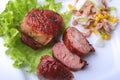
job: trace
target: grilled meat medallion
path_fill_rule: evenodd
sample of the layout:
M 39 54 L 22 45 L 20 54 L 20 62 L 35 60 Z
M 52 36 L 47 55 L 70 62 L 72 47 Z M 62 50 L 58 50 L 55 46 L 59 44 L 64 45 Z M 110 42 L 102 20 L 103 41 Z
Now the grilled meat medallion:
M 64 44 L 65 43 L 61 43 L 60 42 L 56 43 L 52 49 L 53 54 L 54 58 L 61 62 L 63 64 L 70 69 L 74 71 L 80 70 L 81 69 L 85 67 L 87 63 L 87 62 L 77 55 L 76 54 L 69 51 Z
M 23 20 L 21 24 L 20 30 L 21 30 L 22 37 L 22 41 L 29 46 L 34 49 L 39 49 L 41 47 L 46 45 L 54 39 L 57 38 L 57 37 L 61 30 L 63 25 L 63 20 L 61 16 L 57 13 L 51 10 L 34 9 L 33 9 L 27 13 Z
M 47 55 L 46 55 L 42 57 L 37 69 L 37 73 L 39 78 L 41 79 L 39 80 L 72 80 L 74 76 L 73 75 L 69 70 L 70 69 L 68 69 L 62 65 L 62 64 L 58 62 L 54 59 L 51 57 Z
M 70 27 L 66 29 L 63 35 L 63 39 L 64 43 L 68 49 L 72 52 L 77 54 L 77 55 L 81 56 L 89 54 L 89 52 L 94 52 L 95 51 L 92 45 L 90 44 L 89 43 L 85 36 L 83 36 L 83 35 L 80 31 L 73 27 Z

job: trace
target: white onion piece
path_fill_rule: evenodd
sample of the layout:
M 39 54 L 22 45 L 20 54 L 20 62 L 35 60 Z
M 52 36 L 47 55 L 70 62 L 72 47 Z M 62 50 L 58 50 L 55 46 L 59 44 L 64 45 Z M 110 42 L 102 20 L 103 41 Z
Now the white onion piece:
M 94 3 L 92 4 L 94 4 L 96 9 L 99 11 L 102 6 L 103 6 L 103 4 L 101 0 L 89 0 Z
M 115 30 L 116 27 L 118 23 L 115 23 L 109 22 L 110 26 L 109 26 L 113 32 L 114 29 Z

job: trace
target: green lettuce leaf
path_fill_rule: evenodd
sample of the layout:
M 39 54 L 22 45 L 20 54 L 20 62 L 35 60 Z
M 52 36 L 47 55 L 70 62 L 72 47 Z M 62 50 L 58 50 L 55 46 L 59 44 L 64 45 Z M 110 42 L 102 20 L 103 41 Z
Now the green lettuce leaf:
M 59 12 L 60 14 L 60 10 L 62 6 L 62 3 L 60 2 L 56 3 L 55 0 L 45 0 L 44 4 L 41 4 L 41 6 L 39 6 L 39 8 L 52 10 L 56 12 Z
M 71 11 L 67 11 L 61 14 L 61 15 L 63 19 L 65 24 L 64 25 L 62 32 L 63 33 L 65 29 L 69 26 L 69 22 L 71 18 L 72 12 Z

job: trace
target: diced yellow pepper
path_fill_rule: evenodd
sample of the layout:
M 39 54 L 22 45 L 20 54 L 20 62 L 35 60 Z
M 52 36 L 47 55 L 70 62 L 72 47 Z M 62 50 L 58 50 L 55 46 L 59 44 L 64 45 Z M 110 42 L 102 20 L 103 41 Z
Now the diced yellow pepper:
M 68 4 L 68 8 L 70 9 L 74 9 L 73 8 L 72 4 Z

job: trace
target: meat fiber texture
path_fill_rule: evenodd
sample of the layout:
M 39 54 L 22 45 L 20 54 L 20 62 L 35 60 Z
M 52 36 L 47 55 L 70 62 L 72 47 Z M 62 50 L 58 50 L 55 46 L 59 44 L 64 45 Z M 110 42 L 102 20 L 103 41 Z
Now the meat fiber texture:
M 90 52 L 94 52 L 95 51 L 92 45 L 90 44 L 89 43 L 85 36 L 83 36 L 83 35 L 80 31 L 73 27 L 70 27 L 66 29 L 63 35 L 63 41 L 67 48 L 72 52 L 78 55 L 78 56 L 82 56 L 90 54 L 88 53 Z

